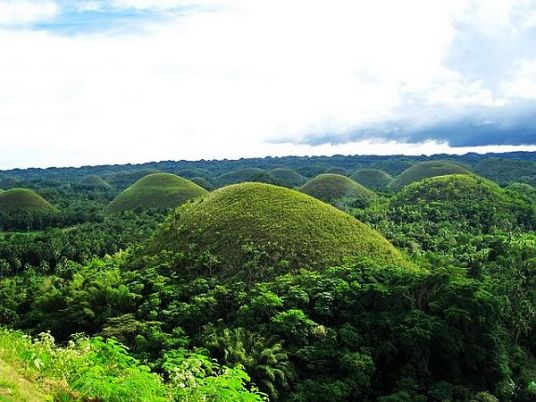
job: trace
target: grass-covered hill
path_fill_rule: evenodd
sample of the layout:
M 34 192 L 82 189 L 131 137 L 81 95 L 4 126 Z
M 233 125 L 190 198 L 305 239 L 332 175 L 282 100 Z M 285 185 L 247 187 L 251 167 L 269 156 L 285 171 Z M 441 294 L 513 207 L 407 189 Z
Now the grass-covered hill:
M 327 169 L 324 173 L 329 174 L 347 175 L 348 173 L 349 172 L 345 169 L 341 167 L 334 166 Z
M 339 206 L 349 202 L 368 202 L 376 198 L 376 194 L 358 183 L 345 176 L 334 174 L 321 174 L 310 180 L 298 190 L 304 193 L 326 202 Z
M 162 173 L 155 173 L 144 177 L 118 195 L 107 208 L 107 212 L 116 213 L 129 210 L 143 209 L 145 210 L 152 209 L 167 209 L 174 208 L 191 199 L 204 194 L 208 191 L 189 180 L 188 180 L 172 174 Z
M 94 190 L 107 190 L 111 188 L 111 186 L 105 181 L 100 177 L 96 175 L 89 175 L 82 179 L 78 185 L 80 188 Z
M 338 209 L 297 191 L 277 186 L 259 183 L 244 183 L 221 188 L 194 202 L 186 204 L 179 208 L 156 235 L 150 248 L 153 253 L 163 250 L 180 251 L 198 261 L 203 255 L 210 273 L 217 271 L 224 277 L 238 277 L 248 280 L 263 277 L 265 268 L 280 262 L 279 269 L 288 270 L 304 267 L 325 268 L 338 263 L 348 257 L 367 257 L 383 263 L 405 264 L 404 258 L 390 243 L 377 232 Z M 252 259 L 257 262 L 251 265 Z
M 32 190 L 19 188 L 8 190 L 0 193 L 0 212 L 9 213 L 19 212 L 38 213 L 42 212 L 44 213 L 48 213 L 56 211 L 56 208 L 43 198 Z
M 420 222 L 424 224 L 440 224 L 445 223 L 453 227 L 455 226 L 471 232 L 480 232 L 485 233 L 495 229 L 509 230 L 517 225 L 519 218 L 513 211 L 521 208 L 509 194 L 495 183 L 476 175 L 456 174 L 429 178 L 405 187 L 390 200 L 390 214 L 392 220 L 406 224 L 414 222 Z
M 205 189 L 209 191 L 211 191 L 214 187 L 212 183 L 206 178 L 204 177 L 198 176 L 190 179 L 192 182 Z
M 393 180 L 392 176 L 382 170 L 369 168 L 360 169 L 350 176 L 351 179 L 367 188 L 378 191 L 385 191 Z
M 470 172 L 465 168 L 459 165 L 453 163 L 440 161 L 427 161 L 425 162 L 417 163 L 403 172 L 389 185 L 391 189 L 398 190 L 409 184 L 420 181 L 426 178 L 440 176 L 455 174 L 469 174 Z
M 526 181 L 526 180 L 536 176 L 536 162 L 532 161 L 498 158 L 491 158 L 480 161 L 474 168 L 475 173 L 487 178 L 491 179 L 502 185 L 503 185 L 518 181 Z
M 274 179 L 269 173 L 262 169 L 258 168 L 245 168 L 234 171 L 218 176 L 215 180 L 218 185 L 222 186 L 239 183 L 246 182 L 256 182 L 273 183 Z
M 270 176 L 272 176 L 276 183 L 278 185 L 291 188 L 297 187 L 303 185 L 307 181 L 306 178 L 294 170 L 289 168 L 279 167 L 280 168 L 275 168 L 269 171 Z

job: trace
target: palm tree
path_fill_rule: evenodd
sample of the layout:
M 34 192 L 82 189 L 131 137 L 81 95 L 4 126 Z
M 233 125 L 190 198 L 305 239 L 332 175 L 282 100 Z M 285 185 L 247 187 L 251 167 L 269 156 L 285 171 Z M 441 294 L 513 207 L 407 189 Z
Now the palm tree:
M 274 336 L 267 339 L 256 333 L 250 332 L 242 328 L 230 329 L 226 328 L 220 333 L 212 333 L 207 340 L 206 347 L 226 365 L 242 364 L 260 390 L 269 395 L 272 400 L 278 400 L 281 389 L 287 389 L 294 378 L 294 370 L 282 343 Z

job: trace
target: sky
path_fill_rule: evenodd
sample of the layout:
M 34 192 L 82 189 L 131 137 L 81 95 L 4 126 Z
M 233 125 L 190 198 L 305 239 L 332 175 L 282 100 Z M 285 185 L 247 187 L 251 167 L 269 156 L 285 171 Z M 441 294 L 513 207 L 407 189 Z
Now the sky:
M 32 167 L 71 166 L 168 160 L 228 159 L 263 156 L 357 154 L 417 154 L 481 152 L 523 150 L 536 151 L 536 0 L 525 0 L 143 0 L 0 0 L 0 169 Z

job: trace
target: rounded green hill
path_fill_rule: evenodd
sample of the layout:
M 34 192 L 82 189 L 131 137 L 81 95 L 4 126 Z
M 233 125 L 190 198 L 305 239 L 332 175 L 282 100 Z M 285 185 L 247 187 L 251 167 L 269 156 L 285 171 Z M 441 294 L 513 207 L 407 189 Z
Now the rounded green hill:
M 238 170 L 227 173 L 221 175 L 216 178 L 217 183 L 221 186 L 245 182 L 256 182 L 273 183 L 274 181 L 273 177 L 265 171 L 259 168 L 244 168 Z
M 323 173 L 330 174 L 335 174 L 342 175 L 344 176 L 348 174 L 347 170 L 341 167 L 330 167 Z
M 394 221 L 409 224 L 413 222 L 419 222 L 429 225 L 446 224 L 455 226 L 471 232 L 486 232 L 498 228 L 506 230 L 517 224 L 515 201 L 506 191 L 493 182 L 475 175 L 456 174 L 429 178 L 406 186 L 391 199 L 389 205 L 389 216 Z
M 107 208 L 108 212 L 116 213 L 129 210 L 144 209 L 167 209 L 174 208 L 191 199 L 207 193 L 205 189 L 194 183 L 181 177 L 172 174 L 162 173 L 155 173 L 144 177 L 118 195 Z
M 340 263 L 347 257 L 368 257 L 381 263 L 409 265 L 399 252 L 379 233 L 340 210 L 297 191 L 273 185 L 258 183 L 243 183 L 222 188 L 177 209 L 155 236 L 150 249 L 153 254 L 163 250 L 178 251 L 191 258 L 198 260 L 200 255 L 211 256 L 211 261 L 216 261 L 222 276 L 250 279 L 261 278 L 264 274 L 263 269 L 283 261 L 288 262 L 281 269 L 291 270 L 303 267 L 324 268 Z M 254 269 L 250 264 L 252 258 L 257 260 Z
M 280 168 L 275 168 L 269 171 L 269 173 L 274 179 L 277 184 L 282 186 L 291 188 L 300 186 L 304 184 L 307 180 L 300 174 L 294 170 L 288 168 L 282 167 L 278 167 Z
M 345 176 L 334 174 L 321 174 L 310 180 L 298 190 L 302 192 L 329 203 L 340 206 L 346 202 L 357 201 L 362 201 L 367 202 L 372 200 L 377 197 L 375 193 Z
M 204 177 L 198 176 L 199 177 L 194 177 L 190 179 L 192 182 L 209 191 L 213 189 L 214 187 L 209 181 L 209 180 Z
M 393 180 L 392 176 L 382 170 L 369 168 L 365 168 L 357 171 L 350 176 L 351 179 L 367 188 L 374 190 L 381 191 L 385 191 Z
M 19 188 L 15 188 L 7 191 L 0 192 L 0 211 L 8 213 L 20 212 L 37 213 L 46 213 L 55 212 L 56 208 L 43 198 L 32 190 Z
M 85 189 L 104 190 L 111 188 L 111 186 L 105 181 L 100 177 L 96 175 L 89 175 L 84 178 L 84 179 L 80 181 L 79 186 Z
M 427 161 L 425 162 L 421 162 L 414 165 L 404 171 L 391 183 L 389 187 L 395 190 L 398 190 L 407 185 L 422 180 L 426 178 L 440 176 L 455 174 L 470 174 L 470 172 L 465 168 L 459 165 L 453 163 L 440 161 Z

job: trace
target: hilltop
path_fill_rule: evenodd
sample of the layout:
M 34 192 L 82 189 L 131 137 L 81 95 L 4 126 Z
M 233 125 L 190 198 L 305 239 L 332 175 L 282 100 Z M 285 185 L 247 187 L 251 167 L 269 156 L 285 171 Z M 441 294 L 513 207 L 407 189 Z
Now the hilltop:
M 15 188 L 7 191 L 0 192 L 0 212 L 10 213 L 17 212 L 28 212 L 33 213 L 44 212 L 53 212 L 57 209 L 43 198 L 32 190 L 19 188 Z
M 189 180 L 183 178 L 172 174 L 162 173 L 155 173 L 144 177 L 118 195 L 107 208 L 107 212 L 117 213 L 122 211 L 140 209 L 165 209 L 174 208 L 191 199 L 206 193 L 208 191 Z
M 194 202 L 178 208 L 166 224 L 156 235 L 150 248 L 153 253 L 163 250 L 180 251 L 196 259 L 201 255 L 209 256 L 218 263 L 220 275 L 228 277 L 238 276 L 247 279 L 262 277 L 266 268 L 282 261 L 287 261 L 280 269 L 296 269 L 302 267 L 325 268 L 342 262 L 345 257 L 367 257 L 383 263 L 406 265 L 405 260 L 395 248 L 377 232 L 343 212 L 298 191 L 262 183 L 245 183 L 230 186 L 217 190 Z M 251 266 L 251 259 L 256 260 L 255 266 Z M 216 268 L 211 268 L 210 272 L 215 273 Z
M 100 177 L 96 175 L 89 175 L 79 182 L 78 186 L 85 189 L 102 190 L 106 190 L 111 188 L 111 186 L 105 181 Z
M 392 176 L 382 170 L 369 168 L 364 168 L 357 171 L 350 176 L 351 179 L 369 189 L 379 191 L 385 191 L 393 180 Z
M 298 190 L 304 193 L 326 202 L 339 206 L 347 202 L 356 201 L 367 202 L 377 197 L 375 193 L 345 176 L 334 174 L 321 174 L 310 180 Z
M 292 188 L 297 187 L 303 185 L 307 181 L 306 178 L 294 170 L 287 168 L 282 167 L 278 168 L 275 168 L 269 171 L 270 176 L 274 178 L 276 184 L 286 187 Z
M 409 184 L 420 181 L 426 178 L 440 176 L 455 174 L 469 174 L 470 172 L 465 168 L 459 165 L 450 162 L 434 161 L 427 161 L 425 162 L 418 163 L 403 171 L 390 185 L 391 189 L 398 190 Z
M 216 182 L 221 186 L 245 182 L 258 182 L 273 183 L 275 179 L 268 173 L 264 170 L 259 168 L 244 168 L 221 175 L 216 178 Z

